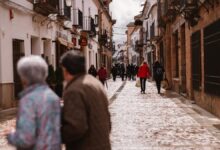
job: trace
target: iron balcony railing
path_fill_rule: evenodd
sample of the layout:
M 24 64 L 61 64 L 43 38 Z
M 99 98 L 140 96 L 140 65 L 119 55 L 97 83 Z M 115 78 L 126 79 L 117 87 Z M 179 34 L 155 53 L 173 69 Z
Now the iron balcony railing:
M 79 28 L 83 28 L 83 14 L 81 10 L 77 9 L 73 9 L 73 25 Z
M 54 14 L 59 12 L 59 1 L 57 0 L 35 0 L 33 1 L 34 5 L 34 11 L 36 11 L 36 12 L 41 14 L 45 16 L 48 16 L 50 14 Z
M 83 26 L 83 30 L 86 31 L 91 31 L 91 17 L 87 16 L 84 16 Z
M 90 36 L 91 37 L 96 36 L 96 28 L 95 21 L 92 17 L 88 16 L 90 17 L 84 17 L 84 19 L 83 24 L 84 22 L 83 29 L 84 31 L 88 31 Z
M 58 17 L 59 19 L 64 20 L 71 20 L 71 7 L 68 7 L 65 2 L 63 6 L 59 5 L 59 9 L 60 11 Z

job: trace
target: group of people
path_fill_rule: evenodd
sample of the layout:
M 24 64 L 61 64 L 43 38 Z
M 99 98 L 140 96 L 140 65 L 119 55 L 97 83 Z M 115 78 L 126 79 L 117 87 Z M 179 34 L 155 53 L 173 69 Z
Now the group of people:
M 133 80 L 137 79 L 135 78 L 137 74 L 138 70 L 138 66 L 132 64 L 128 64 L 125 68 L 125 65 L 123 64 L 119 64 L 117 65 L 113 65 L 112 69 L 111 70 L 112 78 L 113 76 L 113 81 L 116 81 L 117 76 L 120 75 L 120 76 L 123 82 L 125 79 L 125 78 L 129 80 Z
M 24 90 L 21 92 L 17 117 L 16 128 L 15 130 L 8 129 L 4 131 L 2 136 L 6 136 L 9 143 L 18 149 L 33 150 L 62 150 L 62 143 L 65 144 L 66 150 L 86 150 L 90 149 L 103 150 L 110 150 L 111 148 L 109 137 L 111 129 L 110 112 L 109 114 L 107 96 L 103 88 L 103 86 L 97 79 L 92 76 L 87 74 L 85 67 L 85 57 L 75 51 L 69 51 L 62 56 L 60 63 L 63 74 L 64 82 L 64 89 L 62 99 L 53 92 L 46 83 L 46 79 L 48 74 L 48 66 L 44 59 L 39 56 L 30 56 L 21 58 L 17 65 L 17 70 L 22 82 Z M 61 103 L 61 99 L 63 100 L 63 104 Z
M 151 73 L 147 63 L 145 62 L 143 62 L 143 63 L 139 68 L 137 76 L 140 78 L 140 82 L 141 92 L 143 94 L 145 94 L 146 86 L 146 80 L 151 77 Z M 158 93 L 159 95 L 161 92 L 161 83 L 164 77 L 164 73 L 165 71 L 163 67 L 159 62 L 160 61 L 156 61 L 154 64 L 153 69 L 153 77 L 156 83 L 156 85 Z
M 104 65 L 102 65 L 102 67 L 97 71 L 94 65 L 91 65 L 88 71 L 89 74 L 96 78 L 98 76 L 99 79 L 102 84 L 104 85 L 107 79 L 107 71 Z

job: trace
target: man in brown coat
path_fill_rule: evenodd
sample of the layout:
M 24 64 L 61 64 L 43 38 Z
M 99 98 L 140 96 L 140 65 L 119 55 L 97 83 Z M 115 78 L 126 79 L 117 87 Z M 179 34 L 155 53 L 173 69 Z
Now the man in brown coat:
M 110 117 L 108 106 L 108 102 L 106 94 L 103 89 L 103 85 L 96 79 L 90 75 L 86 75 L 85 64 L 85 58 L 82 56 L 71 51 L 65 54 L 61 59 L 61 63 L 65 80 L 67 83 L 63 94 L 64 104 L 62 118 L 62 136 L 63 142 L 66 146 L 66 150 L 109 150 L 111 149 L 109 136 L 111 128 Z

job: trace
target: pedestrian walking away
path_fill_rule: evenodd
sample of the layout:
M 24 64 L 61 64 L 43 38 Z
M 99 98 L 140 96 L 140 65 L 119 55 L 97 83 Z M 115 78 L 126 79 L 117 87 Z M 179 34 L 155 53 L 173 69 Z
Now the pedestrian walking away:
M 146 88 L 146 81 L 148 77 L 149 79 L 150 75 L 149 68 L 146 62 L 142 62 L 144 63 L 139 67 L 138 76 L 140 78 L 141 88 L 141 93 L 143 93 L 144 95 Z
M 97 74 L 97 71 L 94 65 L 91 65 L 88 72 L 89 74 L 96 78 Z
M 45 61 L 39 56 L 28 56 L 30 57 L 25 57 L 19 60 L 17 67 L 18 73 L 22 81 L 24 89 L 20 94 L 18 113 L 16 127 L 16 131 L 8 134 L 7 138 L 9 143 L 14 146 L 18 149 L 35 150 L 61 150 L 60 117 L 60 100 L 58 96 L 45 84 L 48 71 L 48 67 Z
M 129 63 L 126 68 L 126 75 L 129 81 L 130 79 L 131 81 L 131 65 Z
M 158 93 L 159 95 L 161 91 L 161 82 L 163 79 L 164 73 L 165 71 L 161 64 L 160 65 L 159 61 L 156 61 L 153 67 L 154 74 L 153 77 L 154 75 L 154 80 L 155 80 Z
M 62 116 L 62 140 L 66 146 L 66 150 L 109 150 L 111 149 L 109 136 L 111 128 L 110 118 L 110 114 L 108 108 L 108 103 L 107 96 L 105 92 L 101 83 L 92 76 L 86 74 L 85 67 L 85 57 L 72 51 L 68 51 L 61 59 L 61 63 L 63 68 L 64 78 L 67 83 L 63 94 L 64 104 Z
M 111 70 L 112 75 L 113 77 L 113 81 L 116 81 L 117 73 L 117 69 L 115 65 L 114 65 Z
M 134 82 L 135 78 L 135 67 L 132 63 L 130 67 L 131 73 L 131 80 L 133 80 Z
M 120 69 L 121 77 L 122 81 L 124 81 L 125 73 L 125 68 L 124 64 L 121 64 Z
M 107 70 L 106 70 L 104 65 L 101 65 L 103 66 L 99 69 L 98 74 L 99 79 L 102 84 L 105 85 L 105 83 L 107 79 Z

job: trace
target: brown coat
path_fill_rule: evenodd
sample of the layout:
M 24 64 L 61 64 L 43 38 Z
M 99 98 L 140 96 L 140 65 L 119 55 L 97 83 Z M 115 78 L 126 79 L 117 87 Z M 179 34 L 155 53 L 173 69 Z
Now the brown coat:
M 89 75 L 82 75 L 77 77 L 68 84 L 64 92 L 64 96 L 63 97 L 64 101 L 64 105 L 62 117 L 62 135 L 63 141 L 66 145 L 67 150 L 109 150 L 111 149 L 109 137 L 110 131 L 111 130 L 110 115 L 108 109 L 108 102 L 106 94 L 103 87 L 99 81 L 93 77 Z

